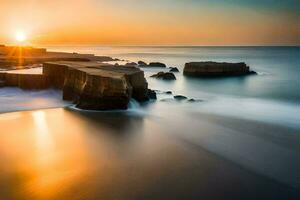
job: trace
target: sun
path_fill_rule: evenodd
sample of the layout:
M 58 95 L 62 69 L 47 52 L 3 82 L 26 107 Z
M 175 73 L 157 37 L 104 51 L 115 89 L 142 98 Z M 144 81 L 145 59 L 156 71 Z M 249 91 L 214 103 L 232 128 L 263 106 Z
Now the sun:
M 20 42 L 24 42 L 28 39 L 27 38 L 26 34 L 22 31 L 18 31 L 15 35 L 15 37 L 16 41 Z

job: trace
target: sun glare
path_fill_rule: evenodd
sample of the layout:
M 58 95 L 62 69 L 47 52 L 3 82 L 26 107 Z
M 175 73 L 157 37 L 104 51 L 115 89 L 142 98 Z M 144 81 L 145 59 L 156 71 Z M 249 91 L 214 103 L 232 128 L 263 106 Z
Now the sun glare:
M 26 41 L 27 37 L 25 33 L 21 31 L 20 31 L 16 33 L 15 37 L 16 41 L 21 42 L 22 42 Z

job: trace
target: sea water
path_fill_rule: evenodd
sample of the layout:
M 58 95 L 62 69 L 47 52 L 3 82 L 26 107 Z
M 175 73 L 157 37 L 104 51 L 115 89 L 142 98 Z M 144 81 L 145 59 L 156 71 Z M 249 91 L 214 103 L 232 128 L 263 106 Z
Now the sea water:
M 76 51 L 82 53 L 92 53 L 98 55 L 104 55 L 135 62 L 141 60 L 147 62 L 152 62 L 157 61 L 165 63 L 170 67 L 178 67 L 181 73 L 175 73 L 177 81 L 164 81 L 150 78 L 151 75 L 160 71 L 167 71 L 167 69 L 156 69 L 143 68 L 150 88 L 162 91 L 171 91 L 175 94 L 185 95 L 190 98 L 205 100 L 205 103 L 191 105 L 192 109 L 212 113 L 237 117 L 248 118 L 281 124 L 300 128 L 300 86 L 300 47 L 133 47 L 114 47 L 92 46 L 77 46 L 57 47 L 47 47 L 51 50 L 71 52 Z M 244 62 L 251 67 L 250 68 L 258 73 L 258 75 L 242 77 L 219 78 L 211 79 L 189 78 L 182 75 L 183 68 L 185 63 L 194 61 Z
M 33 91 L 27 92 L 12 88 L 4 88 L 0 90 L 0 111 L 5 112 L 17 110 L 27 110 L 39 108 L 62 107 L 67 107 L 56 111 L 41 110 L 39 114 L 44 117 L 51 130 L 56 128 L 51 119 L 61 121 L 66 120 L 70 124 L 76 124 L 78 132 L 88 138 L 99 132 L 100 141 L 105 143 L 106 139 L 102 137 L 103 127 L 107 126 L 119 134 L 117 141 L 122 143 L 121 148 L 125 147 L 131 149 L 131 145 L 135 145 L 149 137 L 154 138 L 152 147 L 161 148 L 165 142 L 159 138 L 165 135 L 180 141 L 189 148 L 199 147 L 251 171 L 296 188 L 300 189 L 300 91 L 300 47 L 132 47 L 74 46 L 52 46 L 47 49 L 55 51 L 75 52 L 109 56 L 132 62 L 136 62 L 140 60 L 147 62 L 164 62 L 170 67 L 178 67 L 180 72 L 175 74 L 177 80 L 173 81 L 158 80 L 149 76 L 160 71 L 169 71 L 164 68 L 143 68 L 149 87 L 158 91 L 158 100 L 142 104 L 132 100 L 127 111 L 99 112 L 92 112 L 75 109 L 67 102 L 60 101 L 60 91 Z M 259 74 L 242 77 L 216 78 L 212 79 L 190 78 L 182 75 L 184 63 L 194 61 L 244 62 Z M 173 95 L 183 95 L 196 100 L 195 102 L 181 101 L 175 101 Z M 3 114 L 0 121 L 5 122 L 10 117 Z M 115 140 L 108 142 L 115 148 Z M 165 91 L 172 91 L 172 95 L 165 93 Z M 146 146 L 137 145 L 143 150 Z M 72 122 L 72 118 L 76 118 L 76 122 Z M 185 163 L 192 166 L 196 169 L 191 163 Z M 53 131 L 54 135 L 59 131 Z

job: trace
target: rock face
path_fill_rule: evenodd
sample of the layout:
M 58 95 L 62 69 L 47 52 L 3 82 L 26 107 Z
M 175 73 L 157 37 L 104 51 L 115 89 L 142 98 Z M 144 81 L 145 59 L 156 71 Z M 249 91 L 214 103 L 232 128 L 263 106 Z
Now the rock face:
M 3 87 L 5 87 L 5 82 L 2 80 L 0 80 L 0 88 Z
M 4 72 L 0 73 L 0 82 L 2 82 L 2 86 L 18 87 L 22 89 L 44 89 L 49 87 L 49 83 L 47 77 L 41 74 L 27 74 L 9 73 Z
M 184 69 L 184 75 L 189 76 L 205 77 L 224 76 L 240 76 L 252 74 L 256 73 L 252 71 L 251 72 L 249 67 L 244 63 L 228 63 L 208 62 L 193 62 L 189 63 L 186 63 Z
M 127 109 L 130 98 L 133 98 L 140 102 L 148 100 L 148 87 L 143 71 L 135 67 L 123 66 L 117 66 L 106 64 L 100 64 L 96 62 L 66 62 L 63 61 L 59 62 L 52 62 L 44 63 L 43 68 L 43 73 L 49 81 L 49 85 L 63 89 L 63 99 L 66 100 L 74 101 L 77 107 L 82 109 L 97 110 Z
M 151 64 L 150 62 L 148 66 L 151 67 L 159 67 L 166 68 L 166 65 L 164 63 L 156 62 L 151 62 Z
M 151 76 L 152 77 L 154 77 L 159 79 L 168 80 L 176 80 L 176 78 L 174 74 L 170 72 L 158 72 L 158 73 Z

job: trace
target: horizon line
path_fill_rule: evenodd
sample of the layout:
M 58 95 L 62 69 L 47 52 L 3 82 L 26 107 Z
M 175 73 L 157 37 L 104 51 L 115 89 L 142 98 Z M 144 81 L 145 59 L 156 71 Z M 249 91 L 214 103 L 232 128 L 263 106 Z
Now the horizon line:
M 47 45 L 31 45 L 34 46 L 43 46 L 48 47 L 55 46 L 60 47 L 58 46 L 65 47 L 78 47 L 82 46 L 82 47 L 86 46 L 86 47 L 90 46 L 94 46 L 111 47 L 196 47 L 194 48 L 201 47 L 300 47 L 300 44 L 292 44 L 294 45 L 288 44 L 282 45 L 278 44 L 272 45 L 117 45 L 99 44 L 51 44 Z

